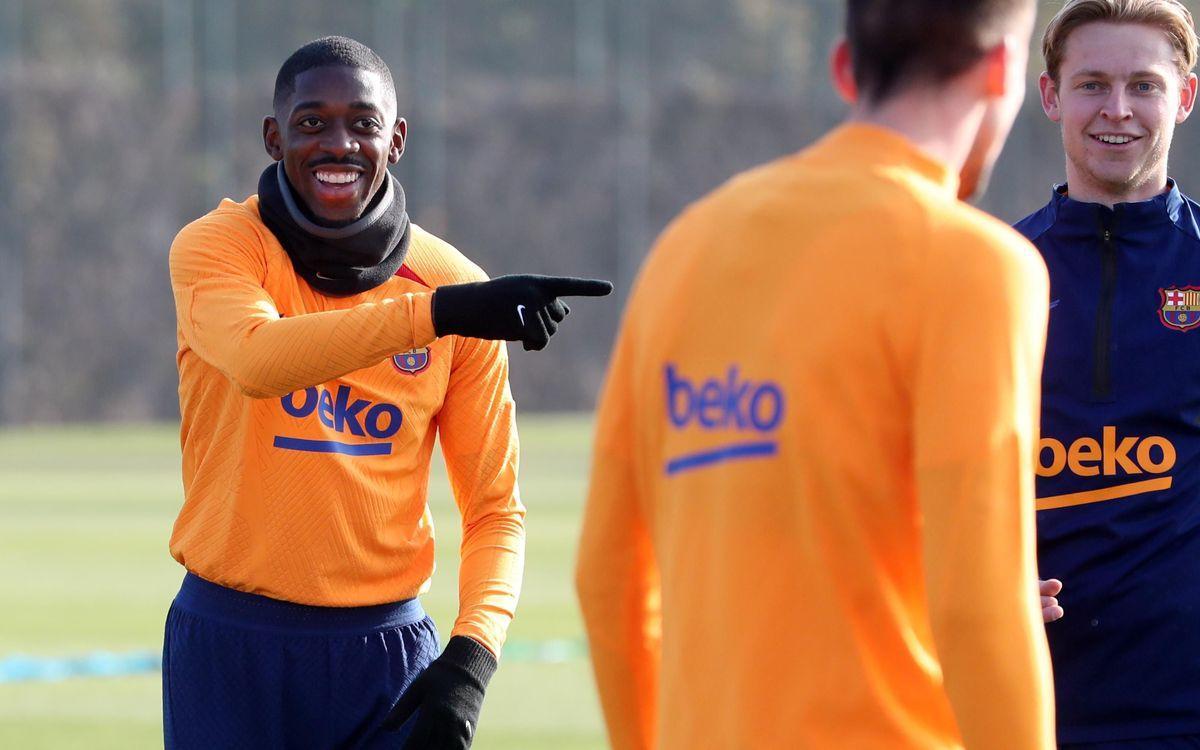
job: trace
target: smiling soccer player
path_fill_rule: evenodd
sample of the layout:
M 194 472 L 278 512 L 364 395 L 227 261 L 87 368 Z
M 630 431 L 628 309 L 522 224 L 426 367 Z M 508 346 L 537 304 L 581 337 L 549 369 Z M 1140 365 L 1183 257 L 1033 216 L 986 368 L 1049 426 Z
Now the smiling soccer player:
M 166 619 L 163 670 L 165 744 L 168 748 L 395 747 L 462 748 L 470 746 L 485 690 L 516 606 L 523 564 L 524 512 L 517 489 L 518 448 L 504 339 L 541 349 L 568 311 L 558 295 L 608 293 L 608 282 L 518 275 L 488 281 L 477 265 L 409 220 L 402 187 L 387 171 L 404 151 L 407 123 L 399 116 L 391 74 L 377 54 L 351 39 L 331 37 L 311 42 L 287 59 L 276 78 L 273 115 L 263 124 L 265 148 L 274 161 L 261 175 L 258 195 L 239 203 L 228 201 L 182 230 L 171 248 L 170 267 L 177 312 L 185 501 L 172 533 L 170 552 L 189 571 Z M 463 525 L 458 616 L 440 656 L 436 629 L 416 598 L 428 588 L 434 564 L 434 533 L 426 495 L 434 437 L 440 440 Z
M 1049 270 L 1051 310 L 1042 387 L 1042 437 L 1037 470 L 1039 571 L 1062 581 L 1057 621 L 1047 626 L 1057 694 L 1060 747 L 1133 750 L 1200 748 L 1200 578 L 1194 572 L 1200 549 L 1200 438 L 1196 430 L 1200 399 L 1193 375 L 1200 348 L 1200 209 L 1168 175 L 1168 158 L 1176 127 L 1192 114 L 1197 91 L 1197 39 L 1190 11 L 1174 0 L 1071 0 L 1055 15 L 1042 36 L 1046 69 L 1040 78 L 1041 102 L 1047 116 L 1061 127 L 1067 182 L 1054 188 L 1048 204 L 1016 225 L 1040 249 Z

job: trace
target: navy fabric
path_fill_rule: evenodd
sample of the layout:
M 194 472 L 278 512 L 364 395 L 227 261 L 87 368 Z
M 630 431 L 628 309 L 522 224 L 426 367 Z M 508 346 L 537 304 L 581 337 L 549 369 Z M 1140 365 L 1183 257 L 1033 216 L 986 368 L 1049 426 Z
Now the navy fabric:
M 1172 736 L 1110 742 L 1067 744 L 1059 744 L 1059 750 L 1200 750 L 1200 735 L 1188 735 L 1184 736 Z
M 1039 248 L 1049 269 L 1051 305 L 1045 365 L 1037 492 L 1041 509 L 1037 515 L 1040 576 L 1062 579 L 1064 618 L 1046 626 L 1055 674 L 1059 740 L 1064 743 L 1104 742 L 1200 733 L 1200 466 L 1200 327 L 1184 329 L 1192 315 L 1181 311 L 1164 318 L 1164 302 L 1173 291 L 1200 284 L 1200 208 L 1172 183 L 1168 191 L 1149 201 L 1107 207 L 1070 200 L 1063 185 L 1055 189 L 1050 203 L 1015 226 Z
M 393 732 L 381 730 L 382 723 L 407 686 L 439 653 L 437 630 L 416 599 L 369 607 L 345 608 L 310 607 L 231 590 L 188 574 L 167 615 L 163 656 L 164 744 L 168 750 L 332 748 L 380 750 L 399 747 L 408 728 Z

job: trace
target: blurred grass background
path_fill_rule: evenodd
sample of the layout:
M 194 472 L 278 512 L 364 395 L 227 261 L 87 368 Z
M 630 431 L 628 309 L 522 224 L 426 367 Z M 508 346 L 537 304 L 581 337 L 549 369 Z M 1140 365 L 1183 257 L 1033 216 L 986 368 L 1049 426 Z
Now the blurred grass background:
M 168 556 L 167 541 L 182 496 L 177 431 L 173 425 L 113 426 L 0 429 L 0 658 L 16 653 L 47 657 L 71 657 L 98 650 L 125 652 L 161 649 L 163 619 L 184 570 Z M 522 446 L 521 491 L 528 508 L 528 555 L 521 603 L 509 636 L 512 658 L 506 657 L 488 692 L 475 746 L 480 750 L 580 750 L 606 747 L 587 658 L 577 655 L 557 663 L 522 658 L 539 642 L 583 639 L 572 584 L 573 561 L 589 460 L 590 418 L 576 415 L 531 415 L 520 420 Z M 124 677 L 76 677 L 54 682 L 0 683 L 0 748 L 161 748 L 161 677 L 155 673 Z M 459 524 L 440 458 L 435 458 L 430 500 L 438 533 L 438 565 L 431 590 L 422 602 L 446 636 L 457 609 L 457 559 Z

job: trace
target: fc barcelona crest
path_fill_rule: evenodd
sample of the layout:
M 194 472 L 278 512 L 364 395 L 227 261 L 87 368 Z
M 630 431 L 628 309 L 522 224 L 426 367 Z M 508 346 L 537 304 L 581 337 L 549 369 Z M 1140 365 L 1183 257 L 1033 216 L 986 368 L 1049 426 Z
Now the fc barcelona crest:
M 1200 325 L 1200 287 L 1194 286 L 1160 288 L 1160 319 L 1167 327 L 1183 331 L 1189 330 Z
M 392 360 L 394 367 L 399 371 L 407 374 L 415 375 L 423 371 L 428 367 L 430 360 L 430 353 L 428 348 L 424 347 L 392 355 Z

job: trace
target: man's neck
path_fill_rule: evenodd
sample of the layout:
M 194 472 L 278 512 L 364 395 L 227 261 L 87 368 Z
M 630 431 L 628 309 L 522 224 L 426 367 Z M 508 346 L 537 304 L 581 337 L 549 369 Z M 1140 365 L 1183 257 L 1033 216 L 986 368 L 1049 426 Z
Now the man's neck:
M 936 91 L 916 90 L 897 95 L 874 107 L 858 107 L 851 114 L 849 121 L 879 126 L 899 133 L 924 153 L 950 168 L 957 174 L 961 172 L 970 152 L 984 113 L 984 107 L 981 103 L 961 101 L 951 89 Z
M 1078 202 L 1099 204 L 1111 209 L 1115 204 L 1140 202 L 1150 200 L 1170 189 L 1165 165 L 1161 170 L 1155 170 L 1151 177 L 1128 189 L 1113 189 L 1090 179 L 1068 161 L 1066 167 L 1068 194 L 1071 199 Z

